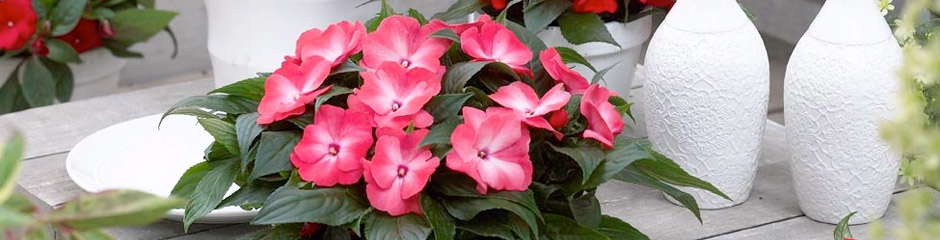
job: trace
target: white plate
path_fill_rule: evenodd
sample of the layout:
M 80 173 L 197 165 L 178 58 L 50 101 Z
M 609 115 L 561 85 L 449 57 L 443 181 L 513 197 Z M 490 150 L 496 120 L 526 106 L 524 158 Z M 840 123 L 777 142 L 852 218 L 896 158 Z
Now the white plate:
M 168 116 L 158 131 L 158 125 L 162 113 L 132 120 L 108 127 L 85 138 L 72 149 L 66 158 L 66 170 L 71 179 L 80 187 L 89 192 L 97 192 L 115 189 L 134 189 L 161 196 L 169 196 L 176 182 L 189 167 L 203 161 L 204 150 L 214 140 L 197 122 L 195 117 L 175 115 Z M 199 223 L 235 223 L 248 222 L 256 215 L 258 211 L 245 211 L 238 207 L 225 207 L 214 211 L 195 221 Z M 168 212 L 165 218 L 180 221 L 184 213 L 183 209 L 175 209 Z M 227 194 L 231 194 L 236 189 L 234 184 Z

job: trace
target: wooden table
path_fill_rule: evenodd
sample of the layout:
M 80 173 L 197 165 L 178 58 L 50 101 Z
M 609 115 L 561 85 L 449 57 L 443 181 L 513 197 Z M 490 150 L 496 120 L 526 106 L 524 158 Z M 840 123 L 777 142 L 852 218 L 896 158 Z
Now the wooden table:
M 599 192 L 603 213 L 623 219 L 654 239 L 832 239 L 833 225 L 815 222 L 804 216 L 798 207 L 789 172 L 784 127 L 768 120 L 766 128 L 757 178 L 749 200 L 738 206 L 721 210 L 702 210 L 704 224 L 700 224 L 688 210 L 667 202 L 660 192 L 639 186 L 613 181 L 601 186 Z M 0 138 L 17 128 L 27 139 L 25 158 L 17 190 L 28 195 L 48 210 L 83 192 L 68 176 L 65 169 L 65 159 L 71 148 L 82 139 L 99 130 L 124 121 L 163 112 L 171 105 L 185 97 L 204 94 L 213 87 L 211 78 L 197 81 L 177 84 L 40 108 L 0 116 Z M 107 231 L 118 239 L 228 239 L 258 229 L 246 224 L 195 224 L 188 235 L 183 233 L 180 222 L 164 220 L 148 226 L 111 229 Z M 881 223 L 890 228 L 900 224 L 895 207 L 898 199 L 905 194 L 899 190 L 895 195 L 891 207 Z M 868 239 L 868 225 L 853 226 L 853 231 L 858 239 Z M 643 94 L 642 88 L 636 87 L 632 92 L 634 98 Z M 638 111 L 638 119 L 642 119 L 642 111 Z

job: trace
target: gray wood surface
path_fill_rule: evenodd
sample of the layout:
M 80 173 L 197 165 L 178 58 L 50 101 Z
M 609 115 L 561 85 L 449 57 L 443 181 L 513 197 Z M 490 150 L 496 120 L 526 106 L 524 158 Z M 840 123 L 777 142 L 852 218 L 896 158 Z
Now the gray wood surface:
M 766 127 L 760 167 L 750 200 L 738 206 L 720 210 L 702 210 L 703 223 L 699 223 L 688 210 L 670 203 L 657 191 L 634 185 L 617 182 L 611 182 L 601 186 L 599 193 L 603 213 L 621 218 L 655 239 L 830 239 L 834 226 L 815 222 L 804 217 L 797 205 L 788 169 L 784 127 L 769 120 Z M 28 139 L 27 158 L 18 184 L 22 192 L 27 192 L 47 208 L 55 207 L 82 192 L 67 175 L 64 164 L 68 152 L 77 142 L 98 130 L 128 120 L 162 112 L 175 102 L 189 96 L 203 94 L 212 88 L 211 78 L 200 81 L 173 85 L 36 109 L 0 116 L 0 135 L 9 134 L 11 127 L 19 128 Z M 188 235 L 183 234 L 181 223 L 165 220 L 149 226 L 111 229 L 107 231 L 119 239 L 228 239 L 260 228 L 243 224 L 196 224 Z M 889 226 L 898 222 L 891 209 L 885 221 Z M 860 238 L 865 239 L 867 226 L 855 227 Z M 641 87 L 632 92 L 635 101 L 642 92 Z

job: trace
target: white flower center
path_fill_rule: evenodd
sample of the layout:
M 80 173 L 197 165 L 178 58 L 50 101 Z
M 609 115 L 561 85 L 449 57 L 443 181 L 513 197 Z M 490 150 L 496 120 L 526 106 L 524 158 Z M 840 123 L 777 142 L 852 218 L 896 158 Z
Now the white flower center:
M 329 153 L 334 156 L 338 155 L 339 147 L 334 144 L 331 144 L 329 147 Z
M 404 166 L 399 166 L 397 173 L 398 177 L 404 177 L 407 173 L 408 169 Z
M 391 107 L 392 111 L 397 111 L 401 107 L 399 103 L 398 102 L 394 102 L 396 103 L 393 103 Z
M 486 151 L 479 151 L 478 153 L 478 157 L 481 159 L 486 159 L 488 154 L 487 155 Z
M 406 68 L 410 66 L 411 62 L 410 64 L 410 61 L 406 60 L 402 60 L 401 65 L 401 66 Z
M 12 21 L 8 21 L 7 24 L 8 27 L 12 27 L 14 26 L 14 22 Z

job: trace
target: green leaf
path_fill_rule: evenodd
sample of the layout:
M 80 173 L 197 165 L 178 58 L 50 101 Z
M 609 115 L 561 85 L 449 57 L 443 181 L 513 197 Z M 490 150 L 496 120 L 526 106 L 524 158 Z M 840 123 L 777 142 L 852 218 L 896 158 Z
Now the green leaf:
M 467 82 L 487 65 L 491 63 L 487 61 L 480 61 L 478 62 L 463 62 L 457 63 L 450 67 L 445 74 L 442 87 L 444 93 L 456 93 L 465 86 Z
M 277 188 L 269 185 L 257 185 L 259 184 L 252 185 L 242 186 L 242 187 L 220 202 L 220 207 L 233 206 L 245 206 L 260 207 L 264 202 Z
M 149 9 L 126 9 L 116 12 L 114 18 L 110 19 L 115 34 L 112 39 L 116 41 L 120 42 L 129 46 L 134 43 L 143 42 L 149 39 L 159 32 L 165 29 L 169 23 L 178 13 L 169 11 Z
M 145 225 L 162 219 L 169 210 L 183 205 L 185 203 L 182 199 L 157 197 L 148 193 L 132 190 L 114 190 L 94 194 L 82 195 L 58 208 L 47 216 L 47 221 L 58 224 L 63 224 L 78 231 L 119 226 L 130 226 Z
M 9 198 L 5 200 L 0 200 L 0 217 L 0 229 L 8 229 L 26 226 L 36 221 L 33 215 L 34 207 L 32 203 L 29 199 L 21 195 L 9 195 Z
M 591 13 L 582 13 L 566 12 L 559 17 L 558 20 L 561 32 L 567 41 L 573 44 L 578 45 L 590 42 L 602 42 L 611 44 L 620 47 L 608 31 L 603 21 L 597 14 Z
M 265 201 L 264 206 L 252 222 L 255 225 L 277 224 L 301 222 L 314 222 L 334 226 L 339 226 L 356 220 L 369 211 L 369 204 L 363 199 L 364 193 L 360 190 L 340 187 L 328 188 L 320 188 L 311 190 L 297 189 L 289 187 L 282 187 L 277 190 Z
M 441 38 L 450 40 L 454 42 L 455 43 L 459 43 L 460 41 L 460 37 L 452 30 L 448 28 L 444 28 L 435 32 L 430 35 L 429 36 L 429 37 L 436 38 Z
M 227 160 L 231 158 L 239 158 L 237 154 L 230 153 L 228 149 L 222 144 L 217 141 L 213 141 L 208 148 L 204 151 L 204 159 L 209 162 L 221 160 Z
M 443 144 L 450 145 L 450 138 L 454 130 L 462 121 L 459 119 L 451 119 L 446 121 L 436 124 L 432 126 L 429 132 L 421 142 L 418 146 L 425 146 L 431 144 Z
M 98 7 L 93 9 L 92 14 L 93 14 L 93 18 L 98 19 L 108 19 L 113 18 L 115 14 L 114 11 L 108 8 L 102 7 Z
M 394 217 L 384 213 L 378 212 L 374 212 L 365 223 L 365 239 L 397 239 L 401 240 L 426 239 L 430 236 L 432 229 L 428 222 L 424 218 L 414 214 L 410 214 Z
M 260 102 L 265 92 L 264 87 L 267 77 L 255 77 L 242 80 L 211 91 L 209 94 L 221 93 L 244 98 L 251 100 Z
M 516 240 L 518 234 L 520 239 L 531 239 L 531 233 L 528 229 L 525 222 L 520 219 L 516 216 L 504 211 L 488 211 L 481 214 L 470 221 L 463 221 L 459 222 L 457 228 L 474 234 L 479 236 L 486 237 L 497 238 L 505 240 Z
M 701 223 L 702 221 L 699 208 L 695 199 L 689 194 L 647 175 L 641 170 L 631 165 L 628 166 L 622 171 L 614 176 L 614 179 L 629 183 L 637 184 L 659 190 L 665 193 L 679 202 L 685 207 L 691 211 Z
M 464 103 L 473 96 L 473 93 L 461 93 L 459 94 L 442 94 L 433 96 L 430 101 L 426 104 L 424 109 L 434 117 L 435 122 L 441 122 L 449 120 L 456 119 L 461 111 Z
M 543 30 L 559 17 L 563 13 L 573 5 L 573 3 L 569 1 L 547 1 L 544 0 L 540 1 L 532 1 L 525 7 L 523 16 L 525 25 L 528 30 L 537 33 Z
M 201 179 L 205 178 L 205 177 L 209 170 L 209 162 L 201 162 L 192 166 L 181 176 L 172 190 L 170 195 L 189 199 L 195 191 L 195 189 Z
M 56 93 L 56 79 L 45 65 L 43 64 L 38 56 L 33 56 L 27 60 L 23 68 L 20 69 L 20 84 L 24 93 L 25 98 L 31 107 L 36 107 L 45 106 L 53 104 Z
M 50 2 L 49 1 L 39 0 L 32 0 L 32 3 L 33 9 L 36 13 L 38 19 L 47 19 L 48 13 L 48 8 L 51 6 L 47 6 L 46 2 Z
M 625 114 L 635 121 L 635 119 L 633 115 L 632 116 L 631 108 L 633 105 L 633 103 L 628 102 L 621 97 L 617 96 L 611 96 L 613 97 L 609 97 L 609 101 L 621 115 Z
M 418 21 L 420 25 L 425 25 L 429 22 L 428 21 L 425 16 L 418 11 L 414 9 L 409 9 L 408 11 L 408 15 L 413 18 L 414 18 Z
M 426 219 L 433 230 L 435 239 L 444 240 L 455 239 L 456 229 L 454 220 L 446 211 L 443 205 L 439 202 L 426 194 L 422 194 L 420 201 L 423 210 L 425 214 Z
M 596 231 L 578 224 L 576 221 L 561 215 L 551 214 L 545 214 L 545 220 L 544 224 L 540 229 L 540 234 L 542 239 L 555 240 L 582 239 L 609 240 L 610 238 Z
M 587 146 L 587 145 L 574 148 L 557 147 L 553 145 L 550 145 L 556 152 L 564 154 L 571 158 L 580 166 L 582 174 L 582 184 L 587 183 L 591 176 L 605 158 L 603 151 L 597 147 Z
M 184 231 L 188 231 L 189 226 L 197 219 L 206 215 L 219 206 L 225 194 L 232 185 L 238 172 L 238 159 L 232 157 L 232 159 L 210 162 L 208 164 L 208 170 L 203 178 L 199 180 L 191 195 L 187 204 L 183 219 Z
M 490 3 L 477 0 L 460 0 L 450 6 L 445 12 L 438 13 L 431 17 L 434 19 L 439 19 L 446 22 L 462 18 L 464 18 L 468 15 L 476 12 Z
M 263 127 L 257 123 L 258 113 L 249 113 L 238 116 L 235 122 L 235 127 L 236 137 L 239 148 L 239 152 L 242 163 L 242 169 L 246 166 L 250 159 L 250 155 L 249 152 L 256 138 L 261 134 Z
M 162 118 L 172 114 L 175 109 L 186 107 L 195 107 L 208 109 L 213 111 L 217 111 L 232 114 L 241 114 L 255 112 L 258 106 L 258 102 L 239 97 L 233 96 L 214 94 L 215 95 L 195 96 L 187 98 L 178 102 L 165 113 Z
M 73 231 L 70 235 L 71 239 L 80 240 L 108 240 L 113 239 L 101 230 L 95 229 L 89 229 L 91 230 L 77 231 Z
M 294 150 L 295 145 L 300 141 L 301 136 L 298 132 L 284 131 L 282 132 L 263 132 L 259 141 L 258 153 L 255 162 L 254 168 L 249 178 L 250 181 L 266 175 L 283 171 L 289 171 L 294 168 L 290 161 L 290 155 Z
M 0 89 L 0 115 L 7 113 L 13 112 L 28 108 L 28 104 L 23 96 L 19 82 L 19 72 L 16 68 L 8 77 Z
M 580 64 L 587 67 L 596 73 L 597 71 L 594 66 L 579 53 L 575 50 L 567 47 L 555 47 L 555 48 L 565 63 L 575 63 Z
M 315 109 L 319 109 L 320 106 L 328 101 L 332 98 L 338 96 L 349 94 L 353 92 L 353 90 L 351 89 L 340 86 L 335 86 L 334 84 L 327 92 L 322 95 L 318 96 L 315 101 Z
M 365 69 L 361 67 L 355 62 L 350 59 L 348 59 L 342 64 L 338 66 L 331 72 L 329 76 L 332 76 L 337 75 L 342 73 L 346 73 L 359 72 L 365 71 Z M 334 88 L 337 87 L 334 84 Z
M 282 240 L 295 240 L 303 239 L 300 234 L 303 224 L 281 224 L 253 232 L 236 238 L 236 240 L 269 240 L 273 239 Z
M 396 14 L 394 10 L 385 0 L 381 0 L 381 7 L 380 11 L 376 16 L 369 20 L 365 24 L 365 28 L 366 26 L 368 32 L 372 32 L 376 30 L 380 24 L 384 19 Z M 358 6 L 361 6 L 377 0 L 371 0 Z
M 218 119 L 203 118 L 197 120 L 202 127 L 211 135 L 214 137 L 215 141 L 220 143 L 232 154 L 239 154 L 240 150 L 236 131 L 235 124 Z
M 142 58 L 143 56 L 141 52 L 132 51 L 128 49 L 133 43 L 123 43 L 113 39 L 103 39 L 104 47 L 108 49 L 114 56 L 124 58 Z
M 647 148 L 648 152 L 653 157 L 636 161 L 632 164 L 646 173 L 650 176 L 667 183 L 678 186 L 699 188 L 705 190 L 731 201 L 730 197 L 726 195 L 710 183 L 693 176 L 689 174 L 670 159 L 658 153 Z
M 443 202 L 448 212 L 453 216 L 458 219 L 467 221 L 472 219 L 482 212 L 490 210 L 499 209 L 508 211 L 522 218 L 533 232 L 537 232 L 538 228 L 538 217 L 537 213 L 522 205 L 505 199 L 492 197 L 485 198 L 465 197 L 461 198 L 455 197 L 448 197 Z
M 61 40 L 52 38 L 45 40 L 45 44 L 49 50 L 47 57 L 52 60 L 62 63 L 80 63 L 81 61 L 77 52 L 72 46 L 65 42 Z
M 603 215 L 601 220 L 599 228 L 597 230 L 611 239 L 622 239 L 645 240 L 649 240 L 649 237 L 644 234 L 629 224 L 617 218 L 605 215 Z
M 522 42 L 532 51 L 533 55 L 533 59 L 539 59 L 539 53 L 543 50 L 547 49 L 547 47 L 541 39 L 533 32 L 528 30 L 524 27 L 514 22 L 510 21 L 506 21 L 504 24 L 507 28 L 514 32 L 517 38 Z M 535 64 L 540 64 L 539 61 L 531 61 Z
M 592 78 L 591 83 L 594 84 L 598 83 L 607 73 L 615 67 L 619 65 L 619 61 L 612 65 L 598 71 L 595 74 Z
M 87 4 L 87 0 L 70 0 L 68 1 L 58 1 L 58 2 L 52 12 L 51 21 L 52 19 L 52 36 L 55 37 L 67 34 L 72 31 L 79 21 Z
M 834 235 L 834 239 L 837 240 L 843 240 L 849 238 L 853 238 L 849 227 L 849 223 L 848 223 L 852 216 L 853 216 L 858 212 L 853 212 L 846 216 L 842 219 L 840 221 L 837 225 L 833 233 Z
M 212 113 L 211 110 L 206 110 L 202 108 L 198 107 L 183 107 L 179 108 L 174 108 L 168 111 L 166 115 L 184 115 L 193 116 L 202 119 L 216 119 L 220 120 L 224 119 L 220 116 Z
M 615 139 L 613 148 L 605 153 L 604 161 L 599 165 L 591 176 L 584 184 L 586 188 L 592 188 L 596 187 L 612 178 L 626 167 L 635 161 L 641 159 L 648 158 L 649 156 L 643 146 L 643 142 L 639 139 L 635 139 L 622 135 L 618 135 Z
M 56 82 L 56 98 L 61 102 L 68 102 L 71 98 L 74 88 L 74 78 L 73 73 L 70 67 L 66 64 L 53 61 L 46 59 L 41 59 L 43 64 L 47 67 L 52 75 Z
M 582 225 L 593 229 L 597 229 L 601 222 L 601 212 L 600 203 L 593 191 L 586 191 L 583 195 L 569 199 L 569 207 L 575 220 Z
M 12 194 L 16 184 L 16 178 L 19 172 L 22 156 L 24 149 L 24 138 L 17 133 L 14 136 L 8 139 L 3 143 L 2 150 L 0 150 L 0 203 L 5 202 Z

